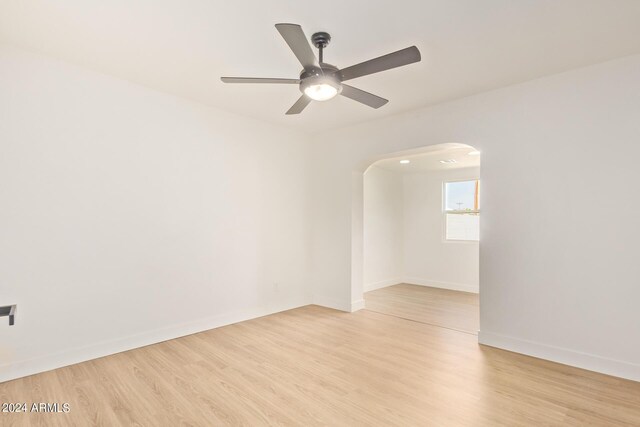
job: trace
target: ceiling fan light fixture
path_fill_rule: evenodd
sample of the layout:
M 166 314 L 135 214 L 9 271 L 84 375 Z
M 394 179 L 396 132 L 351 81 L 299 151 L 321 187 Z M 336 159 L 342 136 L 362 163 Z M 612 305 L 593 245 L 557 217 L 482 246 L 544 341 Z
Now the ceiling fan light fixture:
M 331 85 L 324 83 L 307 86 L 304 90 L 305 95 L 312 99 L 316 101 L 323 101 L 330 100 L 338 94 L 338 89 Z
M 303 75 L 305 78 L 301 79 L 300 88 L 305 95 L 315 101 L 324 101 L 332 99 L 341 92 L 342 88 L 339 80 L 331 75 L 321 75 L 323 74 L 307 76 Z

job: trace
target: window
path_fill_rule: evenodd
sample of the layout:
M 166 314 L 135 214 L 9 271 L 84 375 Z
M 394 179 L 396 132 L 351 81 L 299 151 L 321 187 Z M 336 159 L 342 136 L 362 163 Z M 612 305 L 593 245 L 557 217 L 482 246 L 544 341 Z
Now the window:
M 469 241 L 479 241 L 479 180 L 470 180 L 468 181 L 446 182 L 444 186 L 444 202 L 445 236 L 446 240 Z

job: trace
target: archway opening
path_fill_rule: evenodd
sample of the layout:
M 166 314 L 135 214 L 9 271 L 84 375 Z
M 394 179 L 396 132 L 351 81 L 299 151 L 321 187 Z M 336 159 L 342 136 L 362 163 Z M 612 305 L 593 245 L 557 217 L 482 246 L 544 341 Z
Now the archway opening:
M 480 241 L 479 224 L 481 212 L 480 152 L 470 145 L 449 143 L 431 146 L 409 152 L 394 153 L 373 161 L 362 174 L 361 225 L 354 232 L 361 231 L 362 235 L 354 238 L 354 242 L 361 242 L 361 257 L 354 256 L 354 261 L 363 263 L 354 267 L 354 272 L 361 271 L 353 277 L 361 285 L 365 309 L 444 327 L 475 333 L 479 330 L 479 263 Z

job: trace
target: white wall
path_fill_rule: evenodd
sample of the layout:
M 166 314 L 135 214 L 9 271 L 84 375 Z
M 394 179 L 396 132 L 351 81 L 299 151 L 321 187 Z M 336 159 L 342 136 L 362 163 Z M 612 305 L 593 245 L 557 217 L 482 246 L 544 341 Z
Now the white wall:
M 364 291 L 372 290 L 402 282 L 403 244 L 403 175 L 375 166 L 371 166 L 364 175 L 363 224 L 364 229 L 363 236 L 363 271 Z
M 444 220 L 442 212 L 442 193 L 443 183 L 449 181 L 479 179 L 479 168 L 470 168 L 435 171 L 402 172 L 387 170 L 374 164 L 365 172 L 363 182 L 363 291 L 368 291 L 400 283 L 407 283 L 478 293 L 479 269 L 479 242 L 448 241 L 444 239 Z
M 16 325 L 9 327 L 5 317 L 0 324 L 0 381 L 309 303 L 309 268 L 308 140 L 297 133 L 232 115 L 122 81 L 19 50 L 0 47 L 0 304 L 18 303 Z
M 637 249 L 640 227 L 633 227 L 640 203 L 634 196 L 640 174 L 640 55 L 628 57 L 381 120 L 318 135 L 309 152 L 305 138 L 296 133 L 235 116 L 59 62 L 3 47 L 0 51 L 0 302 L 19 304 L 16 326 L 0 325 L 0 381 L 310 302 L 309 289 L 316 303 L 348 310 L 359 307 L 362 297 L 362 178 L 368 164 L 391 153 L 447 142 L 467 142 L 482 151 L 483 208 L 480 263 L 482 342 L 636 380 L 640 379 L 640 323 Z
M 314 225 L 312 247 L 314 301 L 332 302 L 336 307 L 352 308 L 362 296 L 362 271 L 361 220 L 362 172 L 374 161 L 390 154 L 446 142 L 468 143 L 482 151 L 483 209 L 480 250 L 481 342 L 640 381 L 640 311 L 636 306 L 640 298 L 640 264 L 637 260 L 640 227 L 629 228 L 640 208 L 640 199 L 635 196 L 640 175 L 640 55 L 635 55 L 376 121 L 319 134 L 314 149 Z
M 470 292 L 478 292 L 479 272 L 479 243 L 472 241 L 446 241 L 444 236 L 443 195 L 443 183 L 453 181 L 479 179 L 479 167 L 438 171 L 427 171 L 403 174 L 403 247 L 402 282 Z

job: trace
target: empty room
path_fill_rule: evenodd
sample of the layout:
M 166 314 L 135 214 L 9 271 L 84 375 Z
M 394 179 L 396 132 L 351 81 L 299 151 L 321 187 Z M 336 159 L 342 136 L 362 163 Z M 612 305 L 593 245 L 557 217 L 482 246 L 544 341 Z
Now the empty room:
M 451 143 L 426 147 L 421 154 L 395 156 L 373 163 L 364 174 L 363 189 L 363 277 L 365 308 L 370 311 L 474 334 L 479 330 L 479 288 L 480 152 L 471 146 Z
M 183 1 L 0 0 L 0 426 L 640 426 L 640 221 L 640 24 L 639 0 L 425 0 L 325 2 L 187 0 Z

